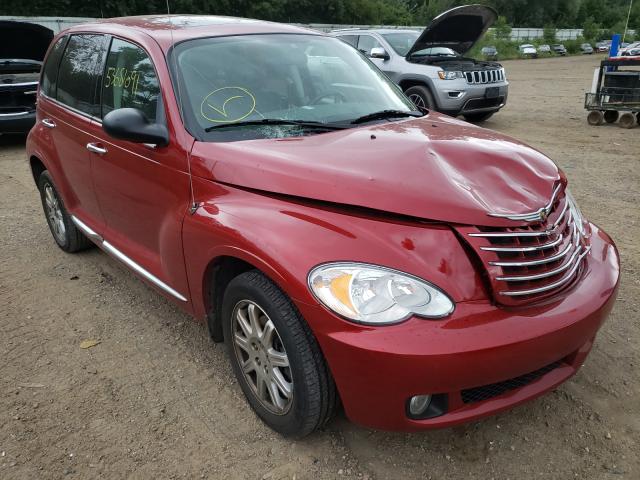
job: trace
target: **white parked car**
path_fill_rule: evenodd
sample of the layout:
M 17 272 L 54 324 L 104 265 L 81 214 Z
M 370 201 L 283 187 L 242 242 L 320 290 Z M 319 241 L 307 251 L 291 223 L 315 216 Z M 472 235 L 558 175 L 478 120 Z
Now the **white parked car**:
M 524 44 L 519 46 L 519 53 L 521 57 L 526 58 L 537 58 L 538 54 L 537 50 L 533 45 L 529 44 Z
M 620 49 L 618 55 L 621 56 L 640 56 L 640 42 L 634 42 L 625 47 Z

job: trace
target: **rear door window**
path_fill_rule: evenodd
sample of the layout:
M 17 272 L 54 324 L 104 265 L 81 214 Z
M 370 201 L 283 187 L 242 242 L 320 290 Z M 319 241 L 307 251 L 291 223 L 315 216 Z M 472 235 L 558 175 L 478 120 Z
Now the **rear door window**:
M 52 98 L 55 98 L 56 92 L 56 85 L 58 74 L 58 68 L 64 47 L 68 38 L 67 36 L 60 37 L 51 49 L 42 71 L 41 82 L 41 92 L 46 95 Z
M 153 64 L 147 53 L 141 48 L 134 44 L 114 38 L 110 47 L 103 76 L 102 99 L 102 116 L 115 109 L 122 108 L 135 108 L 141 110 L 151 123 L 159 121 L 162 113 L 159 84 Z
M 97 66 L 102 57 L 105 35 L 81 34 L 71 36 L 68 43 L 61 61 L 57 81 L 56 96 L 57 100 L 81 112 L 96 116 L 98 112 L 98 107 L 95 97 L 98 74 Z

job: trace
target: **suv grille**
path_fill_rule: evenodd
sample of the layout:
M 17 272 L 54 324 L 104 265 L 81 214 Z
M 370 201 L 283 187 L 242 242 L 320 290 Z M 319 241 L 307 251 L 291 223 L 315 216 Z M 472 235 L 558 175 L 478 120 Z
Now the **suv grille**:
M 481 259 L 486 269 L 497 302 L 507 305 L 515 305 L 550 296 L 568 286 L 578 277 L 583 259 L 590 250 L 574 220 L 568 199 L 564 196 L 555 200 L 545 221 L 521 227 L 464 227 L 458 228 Z
M 515 390 L 523 387 L 542 377 L 562 365 L 562 362 L 555 362 L 535 371 L 520 376 L 515 378 L 492 384 L 464 390 L 461 391 L 462 401 L 466 404 L 480 402 L 503 394 L 509 391 Z
M 505 79 L 505 73 L 504 68 L 500 68 L 500 69 L 464 72 L 467 83 L 472 84 L 485 84 L 503 82 Z

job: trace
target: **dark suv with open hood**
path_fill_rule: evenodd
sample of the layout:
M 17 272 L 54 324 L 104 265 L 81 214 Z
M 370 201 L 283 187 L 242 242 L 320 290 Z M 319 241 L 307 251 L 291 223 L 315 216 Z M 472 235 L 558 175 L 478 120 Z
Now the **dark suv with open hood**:
M 484 121 L 507 104 L 508 86 L 504 69 L 498 62 L 480 61 L 464 56 L 484 34 L 497 18 L 496 10 L 480 5 L 470 5 L 454 8 L 438 16 L 421 33 L 411 30 L 389 29 L 350 29 L 334 31 L 333 35 L 352 45 L 364 54 L 402 88 L 407 95 L 419 108 L 435 110 L 455 116 L 462 115 L 469 121 Z
M 0 133 L 27 133 L 35 122 L 35 108 L 36 95 L 42 61 L 53 36 L 53 32 L 49 29 L 40 25 L 30 23 L 7 21 L 0 21 Z

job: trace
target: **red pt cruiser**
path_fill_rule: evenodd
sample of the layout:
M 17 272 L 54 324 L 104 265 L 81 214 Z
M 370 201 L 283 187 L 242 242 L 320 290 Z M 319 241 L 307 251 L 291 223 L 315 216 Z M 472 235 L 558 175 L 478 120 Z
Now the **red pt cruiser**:
M 598 330 L 613 305 L 619 278 L 619 254 L 607 234 L 583 218 L 567 187 L 566 177 L 548 157 L 508 137 L 435 113 L 419 112 L 394 84 L 356 50 L 337 39 L 293 26 L 224 17 L 159 16 L 116 19 L 77 26 L 58 35 L 50 47 L 41 77 L 36 124 L 28 137 L 28 158 L 54 240 L 69 253 L 96 244 L 195 317 L 207 321 L 213 340 L 226 342 L 232 366 L 251 407 L 271 427 L 284 435 L 303 436 L 324 425 L 341 401 L 350 420 L 373 428 L 410 431 L 448 426 L 494 414 L 541 395 L 571 377 L 585 360 Z

